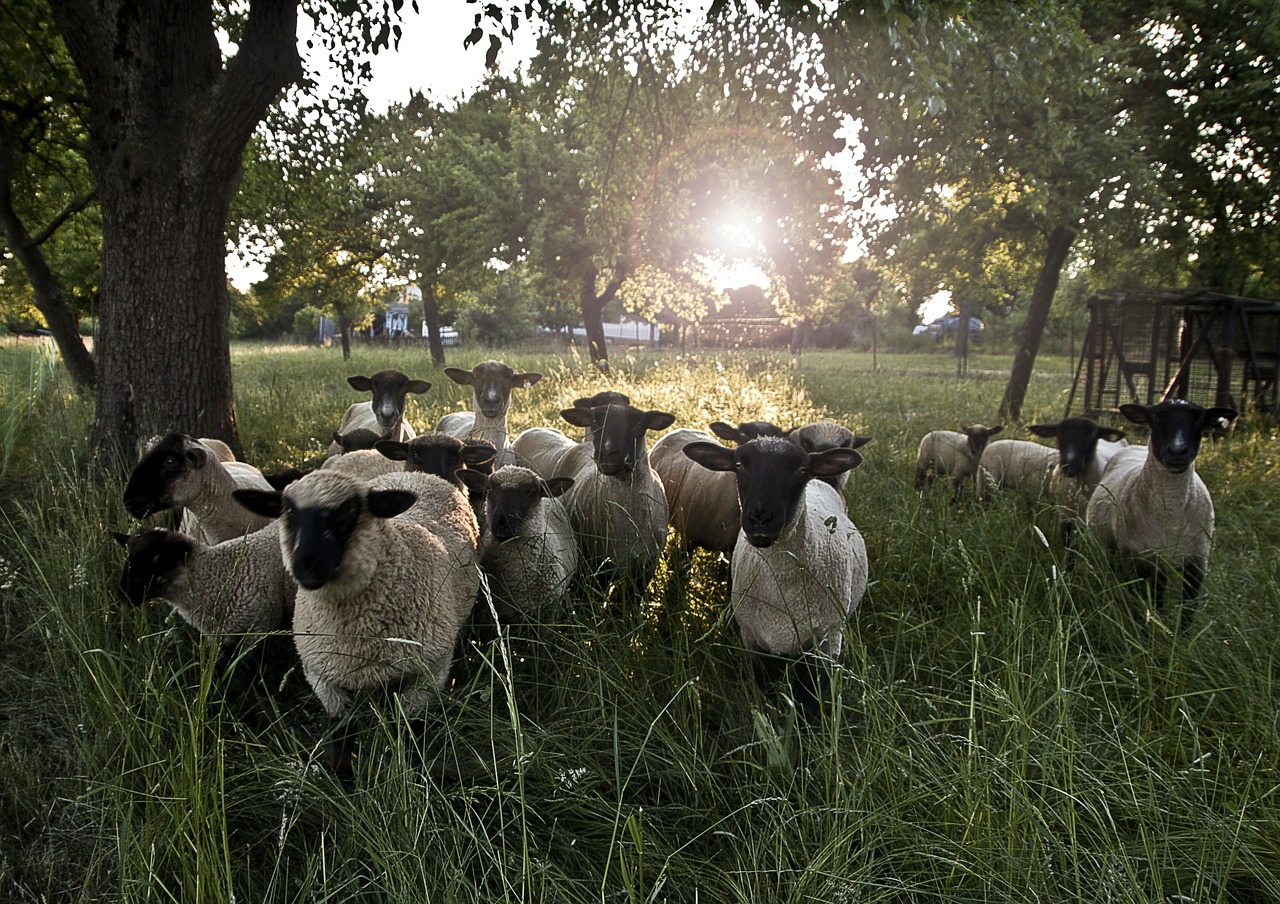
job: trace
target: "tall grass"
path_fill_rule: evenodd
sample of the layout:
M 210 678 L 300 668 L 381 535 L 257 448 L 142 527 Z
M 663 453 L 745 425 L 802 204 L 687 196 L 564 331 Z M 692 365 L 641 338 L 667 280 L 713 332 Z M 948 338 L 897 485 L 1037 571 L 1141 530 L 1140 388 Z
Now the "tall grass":
M 642 611 L 620 611 L 595 598 L 469 646 L 424 739 L 407 738 L 392 699 L 368 709 L 369 737 L 353 788 L 336 783 L 322 767 L 324 721 L 295 665 L 287 637 L 272 638 L 270 677 L 282 714 L 264 727 L 243 718 L 212 680 L 212 658 L 164 608 L 123 608 L 111 595 L 120 559 L 106 532 L 129 527 L 117 482 L 87 476 L 65 431 L 88 415 L 68 393 L 16 439 L 14 468 L 0 491 L 0 597 L 6 614 L 0 709 L 0 898 L 16 900 L 347 901 L 1160 901 L 1280 902 L 1280 594 L 1275 563 L 1280 446 L 1273 426 L 1256 423 L 1204 448 L 1199 466 L 1218 503 L 1218 532 L 1200 617 L 1186 630 L 1167 612 L 1148 616 L 1140 588 L 1119 583 L 1097 549 L 1069 557 L 1055 534 L 1052 515 L 1001 502 L 988 509 L 911 489 L 915 444 L 925 430 L 994 418 L 1009 360 L 984 354 L 957 380 L 950 358 L 851 355 L 807 352 L 799 366 L 771 355 L 616 355 L 611 380 L 569 355 L 502 354 L 514 367 L 547 375 L 513 402 L 512 429 L 557 422 L 558 409 L 605 386 L 628 392 L 639 406 L 674 411 L 678 427 L 765 417 L 786 426 L 827 415 L 874 439 L 847 489 L 851 515 L 867 538 L 872 583 L 851 627 L 834 694 L 819 725 L 805 726 L 785 697 L 757 690 L 727 607 L 727 567 L 713 555 L 666 553 Z M 344 406 L 359 399 L 344 377 L 392 366 L 436 384 L 409 407 L 418 426 L 469 405 L 469 391 L 446 380 L 419 350 L 360 350 L 347 366 L 334 353 L 243 346 L 234 361 L 245 456 L 265 468 L 317 461 Z M 1029 418 L 1058 418 L 1071 379 L 1065 360 L 1046 360 L 1031 387 Z

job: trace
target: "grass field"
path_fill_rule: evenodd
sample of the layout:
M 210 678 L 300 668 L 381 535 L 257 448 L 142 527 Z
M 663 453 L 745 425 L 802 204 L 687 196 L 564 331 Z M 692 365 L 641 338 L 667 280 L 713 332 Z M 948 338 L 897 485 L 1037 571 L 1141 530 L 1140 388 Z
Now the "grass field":
M 685 564 L 670 548 L 641 610 L 627 614 L 585 597 L 540 625 L 523 626 L 463 658 L 421 752 L 426 769 L 410 769 L 393 702 L 378 711 L 354 787 L 343 787 L 323 770 L 323 718 L 293 662 L 288 637 L 271 639 L 271 680 L 284 715 L 266 726 L 244 721 L 212 682 L 212 658 L 165 606 L 131 609 L 114 599 L 121 554 L 107 532 L 132 528 L 120 501 L 122 474 L 103 481 L 89 470 L 83 447 L 92 413 L 30 344 L 0 344 L 0 606 L 0 901 L 838 902 L 913 901 L 1280 902 L 1280 443 L 1275 426 L 1250 419 L 1202 451 L 1198 467 L 1214 494 L 1219 526 L 1199 618 L 1185 631 L 1171 612 L 1149 616 L 1139 586 L 1121 585 L 1095 549 L 1068 557 L 1048 512 L 949 503 L 943 486 L 920 495 L 911 488 L 916 444 L 927 430 L 995 418 L 1010 359 L 978 354 L 960 379 L 949 356 L 903 356 L 806 353 L 797 365 L 785 356 L 615 351 L 611 380 L 571 354 L 499 354 L 519 370 L 541 370 L 546 378 L 513 401 L 512 428 L 557 424 L 557 411 L 579 396 L 610 387 L 630 393 L 636 405 L 674 412 L 677 427 L 760 418 L 791 426 L 824 414 L 873 439 L 847 490 L 850 513 L 867 540 L 872 583 L 850 626 L 836 693 L 819 725 L 803 727 L 786 699 L 757 689 L 725 605 L 727 566 L 704 553 Z M 392 366 L 436 384 L 411 402 L 410 419 L 420 427 L 470 402 L 418 349 L 358 349 L 348 364 L 333 350 L 239 345 L 234 360 L 244 457 L 265 469 L 316 461 L 346 404 L 359 399 L 344 377 Z M 1027 421 L 1061 417 L 1070 383 L 1069 361 L 1044 358 L 1031 385 Z M 450 363 L 468 367 L 481 357 L 455 349 Z

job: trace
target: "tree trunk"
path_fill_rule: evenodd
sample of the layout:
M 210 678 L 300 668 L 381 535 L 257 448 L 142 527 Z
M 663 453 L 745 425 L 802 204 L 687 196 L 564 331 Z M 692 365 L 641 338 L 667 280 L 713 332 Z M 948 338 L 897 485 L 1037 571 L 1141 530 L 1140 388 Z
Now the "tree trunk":
M 341 345 L 343 356 L 343 362 L 350 361 L 350 340 L 351 320 L 346 310 L 339 306 L 334 309 L 337 317 L 338 330 L 341 336 Z
M 227 212 L 240 182 L 242 150 L 277 93 L 302 74 L 296 47 L 297 0 L 253 0 L 237 53 L 223 64 L 209 4 L 126 0 L 51 0 L 52 10 L 90 98 L 89 161 L 99 188 L 103 220 L 103 262 L 96 415 L 89 443 L 104 463 L 131 461 L 138 441 L 155 433 L 174 431 L 219 438 L 239 447 L 231 380 L 225 262 Z
M 1020 337 L 1020 342 L 999 411 L 1001 420 L 1018 420 L 1030 381 L 1039 347 L 1062 270 L 1075 237 L 1075 231 L 1063 226 L 1057 226 L 1049 236 L 1044 260 L 1034 288 L 1029 310 Z
M 433 365 L 443 367 L 446 361 L 440 329 L 440 321 L 439 304 L 436 294 L 436 286 L 434 282 L 428 283 L 423 282 L 420 286 L 423 302 L 424 319 L 426 323 L 428 343 Z
M 595 292 L 595 285 L 598 272 L 594 265 L 589 264 L 584 268 L 580 296 L 583 321 L 590 357 L 593 364 L 604 373 L 609 374 L 609 366 L 605 332 L 603 326 L 602 313 L 607 300 Z

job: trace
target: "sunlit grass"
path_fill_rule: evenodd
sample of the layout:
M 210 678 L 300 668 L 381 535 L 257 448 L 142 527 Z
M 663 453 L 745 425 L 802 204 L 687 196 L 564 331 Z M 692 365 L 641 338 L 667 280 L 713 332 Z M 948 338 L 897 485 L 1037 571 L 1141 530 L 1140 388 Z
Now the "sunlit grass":
M 607 388 L 626 391 L 639 406 L 676 413 L 676 427 L 763 418 L 788 426 L 829 416 L 874 439 L 846 491 L 852 517 L 867 538 L 872 584 L 850 627 L 836 694 L 821 724 L 804 727 L 786 700 L 756 688 L 727 605 L 727 564 L 704 552 L 687 559 L 669 547 L 642 610 L 626 611 L 593 595 L 469 645 L 419 747 L 391 706 L 366 709 L 369 737 L 353 788 L 336 783 L 322 766 L 324 720 L 295 666 L 287 637 L 272 638 L 269 676 L 284 715 L 267 726 L 252 724 L 221 699 L 208 653 L 165 607 L 133 609 L 113 599 L 120 555 L 106 531 L 130 528 L 117 485 L 88 477 L 76 455 L 90 413 L 55 373 L 17 437 L 0 501 L 0 594 L 4 615 L 0 689 L 0 899 L 13 900 L 831 901 L 1280 901 L 1280 585 L 1276 570 L 1279 446 L 1275 426 L 1255 423 L 1205 447 L 1199 466 L 1217 501 L 1218 533 L 1199 619 L 1186 631 L 1167 612 L 1148 619 L 1138 587 L 1120 585 L 1097 549 L 1064 550 L 1051 518 L 1004 500 L 990 507 L 910 488 L 916 444 L 926 430 L 995 417 L 1009 361 L 980 354 L 960 380 L 949 357 L 806 353 L 797 367 L 787 356 L 617 351 L 609 378 L 570 352 L 491 353 L 545 378 L 513 399 L 511 428 L 563 424 L 557 413 L 578 397 Z M 345 406 L 360 398 L 344 378 L 392 366 L 435 384 L 408 409 L 419 429 L 469 404 L 469 389 L 449 382 L 421 349 L 358 348 L 346 364 L 337 351 L 244 345 L 235 349 L 237 404 L 246 458 L 267 469 L 316 462 Z M 1030 392 L 1027 421 L 1061 417 L 1070 380 L 1069 361 L 1045 359 Z M 491 352 L 457 349 L 449 362 L 467 368 Z

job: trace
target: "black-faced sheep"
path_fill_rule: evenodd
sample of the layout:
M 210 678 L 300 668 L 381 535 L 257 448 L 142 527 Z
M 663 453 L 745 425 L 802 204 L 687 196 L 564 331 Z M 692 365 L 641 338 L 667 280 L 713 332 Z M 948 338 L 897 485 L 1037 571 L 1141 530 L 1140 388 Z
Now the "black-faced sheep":
M 1106 547 L 1137 563 L 1153 580 L 1153 600 L 1161 604 L 1167 572 L 1179 573 L 1183 587 L 1183 622 L 1190 623 L 1206 569 L 1214 531 L 1214 508 L 1210 493 L 1194 467 L 1204 433 L 1234 421 L 1238 412 L 1228 407 L 1205 408 L 1178 398 L 1148 406 L 1129 404 L 1120 406 L 1121 413 L 1130 421 L 1150 428 L 1149 445 L 1124 447 L 1113 456 L 1089 500 L 1086 512 L 1086 526 Z
M 766 684 L 787 660 L 800 660 L 800 667 L 792 673 L 793 695 L 807 716 L 814 717 L 832 662 L 840 656 L 846 622 L 865 594 L 868 568 L 864 539 L 848 517 L 843 497 L 830 484 L 812 478 L 833 477 L 858 465 L 862 456 L 847 447 L 809 454 L 790 441 L 776 438 L 759 438 L 731 450 L 713 443 L 694 443 L 684 446 L 684 453 L 704 467 L 735 474 L 741 512 L 741 532 L 732 554 L 730 603 L 759 678 Z
M 506 364 L 496 360 L 488 360 L 475 365 L 470 371 L 451 367 L 445 369 L 445 374 L 456 383 L 472 386 L 473 392 L 473 412 L 454 412 L 441 417 L 435 430 L 461 439 L 474 438 L 485 440 L 493 444 L 498 453 L 496 468 L 515 463 L 514 453 L 510 452 L 510 441 L 507 417 L 513 388 L 529 389 L 543 377 L 537 372 L 517 373 Z
M 271 522 L 261 530 L 211 545 L 183 533 L 155 527 L 131 536 L 115 533 L 115 538 L 127 551 L 127 559 L 118 586 L 123 597 L 136 606 L 157 598 L 169 603 L 180 616 L 218 650 L 217 667 L 221 675 L 230 671 L 235 689 L 249 691 L 256 668 L 257 641 L 266 633 L 287 628 L 291 622 L 296 586 L 282 565 L 277 523 Z
M 458 637 L 474 606 L 480 582 L 476 556 L 477 530 L 473 513 L 461 493 L 450 484 L 432 475 L 397 473 L 369 482 L 321 469 L 288 486 L 282 494 L 242 490 L 236 499 L 265 516 L 279 515 L 279 551 L 298 587 L 293 625 L 296 646 L 306 678 L 331 720 L 341 720 L 358 693 L 391 689 L 400 694 L 404 711 L 416 720 L 446 687 Z M 344 730 L 334 738 L 334 764 L 341 773 L 350 772 L 355 736 Z
M 1058 513 L 1064 540 L 1069 542 L 1076 521 L 1084 518 L 1089 497 L 1099 481 L 1107 463 L 1120 448 L 1125 436 L 1123 430 L 1107 427 L 1086 416 L 1072 416 L 1056 422 L 1028 425 L 1027 430 L 1035 436 L 1056 440 L 1058 458 L 1050 475 L 1049 488 Z
M 962 432 L 938 430 L 926 434 L 919 445 L 915 478 L 915 485 L 918 490 L 930 479 L 936 475 L 949 476 L 957 492 L 966 480 L 975 474 L 978 464 L 991 437 L 1002 430 L 1002 424 L 992 427 L 976 424 L 962 426 Z
M 232 492 L 239 488 L 271 489 L 270 485 L 257 468 L 240 461 L 222 461 L 215 451 L 192 437 L 182 434 L 171 434 L 151 440 L 128 479 L 123 495 L 124 507 L 133 517 L 142 518 L 170 509 L 184 509 L 183 530 L 213 544 L 260 529 L 268 523 L 267 519 L 244 510 L 233 501 Z
M 822 420 L 787 431 L 786 437 L 808 452 L 818 452 L 836 448 L 858 449 L 870 441 L 869 437 L 858 436 L 846 427 L 836 422 L 828 420 Z M 849 471 L 845 471 L 834 477 L 821 478 L 843 492 L 849 478 Z
M 375 373 L 371 376 L 351 376 L 347 381 L 356 391 L 372 393 L 371 401 L 353 404 L 346 409 L 336 433 L 345 435 L 356 429 L 370 429 L 382 438 L 403 441 L 413 438 L 417 433 L 404 417 L 407 394 L 423 394 L 431 388 L 431 382 L 413 379 L 394 369 L 386 369 Z M 328 455 L 333 456 L 342 454 L 342 448 L 337 441 L 330 444 Z
M 574 484 L 568 477 L 543 481 L 534 471 L 518 466 L 504 466 L 487 475 L 469 469 L 459 473 L 463 482 L 484 498 L 484 520 L 480 550 L 481 564 L 489 579 L 491 592 L 500 618 L 551 610 L 567 593 L 578 566 L 577 542 L 567 513 L 558 498 Z

